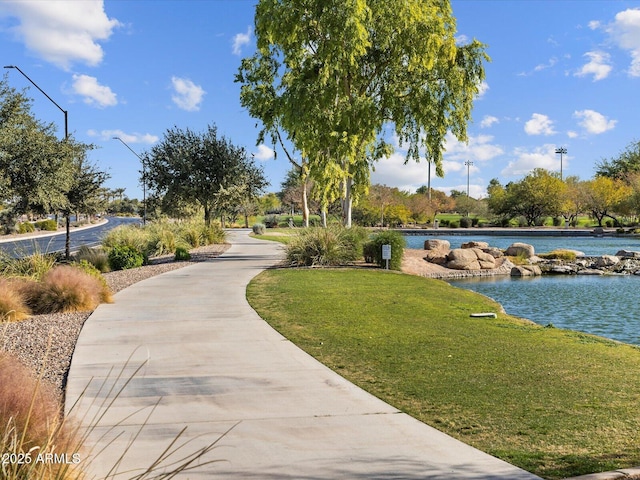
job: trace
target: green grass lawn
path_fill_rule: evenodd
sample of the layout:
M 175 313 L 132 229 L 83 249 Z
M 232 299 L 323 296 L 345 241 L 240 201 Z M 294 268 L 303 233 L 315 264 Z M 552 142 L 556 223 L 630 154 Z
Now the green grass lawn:
M 499 312 L 501 306 L 478 294 L 452 287 L 445 282 L 389 272 L 357 269 L 307 270 L 282 269 L 263 272 L 248 287 L 248 300 L 260 315 L 290 340 L 351 381 L 407 413 L 467 443 L 543 477 L 553 479 L 640 465 L 640 349 L 583 334 L 539 326 L 499 313 L 497 319 L 470 318 L 471 312 Z

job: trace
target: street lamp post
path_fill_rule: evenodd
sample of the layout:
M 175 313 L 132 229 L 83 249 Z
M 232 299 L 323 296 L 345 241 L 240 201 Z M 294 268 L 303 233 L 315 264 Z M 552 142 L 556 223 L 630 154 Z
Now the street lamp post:
M 20 73 L 44 95 L 49 100 L 60 110 L 63 112 L 64 116 L 65 140 L 69 139 L 68 138 L 68 111 L 64 109 L 57 103 L 45 92 L 28 76 L 18 67 L 13 65 L 4 66 L 5 69 L 15 69 Z
M 467 179 L 467 197 L 470 197 L 470 181 L 469 183 L 470 175 L 470 166 L 473 166 L 473 161 L 465 161 L 464 163 L 467 167 L 467 174 L 468 172 Z
M 15 69 L 29 81 L 33 85 L 64 114 L 64 123 L 65 141 L 67 141 L 69 137 L 68 126 L 68 111 L 64 109 L 56 102 L 26 74 L 18 67 L 14 65 L 3 66 L 6 69 Z M 66 230 L 65 253 L 65 257 L 68 261 L 70 257 L 70 212 L 68 212 L 66 216 Z
M 563 155 L 567 153 L 567 149 L 563 147 L 559 147 L 561 148 L 556 148 L 555 152 L 556 154 L 560 154 L 560 170 L 561 180 L 563 180 Z
M 143 225 L 146 225 L 147 208 L 146 203 L 146 165 L 144 159 L 137 153 L 126 143 L 118 136 L 114 136 L 112 139 L 118 140 L 134 154 L 141 162 L 143 170 L 143 176 L 142 180 L 143 186 Z

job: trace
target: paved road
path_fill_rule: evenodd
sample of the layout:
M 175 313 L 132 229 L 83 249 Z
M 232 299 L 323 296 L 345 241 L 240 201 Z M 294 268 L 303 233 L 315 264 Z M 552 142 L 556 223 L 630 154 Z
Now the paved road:
M 19 240 L 4 240 L 0 239 L 0 249 L 12 256 L 16 257 L 29 255 L 35 251 L 51 253 L 56 252 L 65 252 L 66 231 L 54 233 L 45 234 L 29 237 Z M 141 220 L 137 218 L 111 217 L 107 217 L 107 223 L 96 226 L 90 226 L 72 230 L 70 234 L 70 243 L 72 252 L 82 245 L 95 246 L 99 244 L 103 235 L 108 231 L 121 225 L 132 224 L 138 224 Z
M 279 335 L 250 308 L 245 297 L 246 285 L 256 274 L 281 259 L 281 245 L 250 238 L 247 230 L 231 233 L 232 247 L 222 256 L 212 261 L 183 268 L 140 282 L 116 294 L 114 304 L 100 306 L 85 323 L 74 354 L 67 386 L 67 408 L 80 399 L 71 414 L 88 424 L 94 415 L 103 415 L 87 441 L 98 449 L 106 447 L 89 469 L 101 479 L 144 425 L 120 467 L 120 471 L 145 468 L 184 426 L 188 426 L 185 437 L 192 440 L 186 451 L 211 443 L 232 427 L 208 458 L 221 461 L 177 478 L 230 479 L 485 479 L 531 480 L 539 478 L 470 447 L 402 413 L 343 379 Z M 144 365 L 109 408 L 99 406 L 113 396 L 99 389 L 100 382 L 122 385 L 113 372 L 123 372 L 126 379 L 137 365 Z

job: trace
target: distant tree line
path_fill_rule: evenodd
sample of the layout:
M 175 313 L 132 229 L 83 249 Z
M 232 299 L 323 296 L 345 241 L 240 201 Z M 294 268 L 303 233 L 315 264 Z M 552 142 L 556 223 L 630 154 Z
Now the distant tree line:
M 614 226 L 621 226 L 625 223 L 637 224 L 640 213 L 640 142 L 633 142 L 617 157 L 600 162 L 593 178 L 589 180 L 581 180 L 577 177 L 569 177 L 563 180 L 555 173 L 542 169 L 536 169 L 519 181 L 503 185 L 496 179 L 491 180 L 488 189 L 488 205 L 491 212 L 505 223 L 515 218 L 521 218 L 529 226 L 541 224 L 548 216 L 561 219 L 575 226 L 578 216 L 587 215 L 594 219 L 600 227 L 606 222 Z

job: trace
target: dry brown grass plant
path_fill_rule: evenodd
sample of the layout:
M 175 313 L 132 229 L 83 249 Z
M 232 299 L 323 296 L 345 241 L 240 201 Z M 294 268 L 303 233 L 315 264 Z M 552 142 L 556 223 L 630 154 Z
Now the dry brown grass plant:
M 23 282 L 22 290 L 30 306 L 35 313 L 45 313 L 91 311 L 97 307 L 105 296 L 104 291 L 104 285 L 96 278 L 72 266 L 63 265 L 54 268 L 45 275 L 40 282 Z
M 7 279 L 0 278 L 0 322 L 10 322 L 23 320 L 30 315 L 30 310 L 25 301 L 17 285 L 13 282 Z

